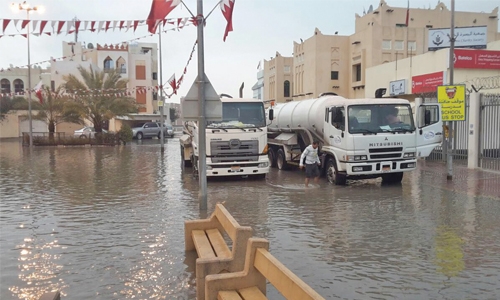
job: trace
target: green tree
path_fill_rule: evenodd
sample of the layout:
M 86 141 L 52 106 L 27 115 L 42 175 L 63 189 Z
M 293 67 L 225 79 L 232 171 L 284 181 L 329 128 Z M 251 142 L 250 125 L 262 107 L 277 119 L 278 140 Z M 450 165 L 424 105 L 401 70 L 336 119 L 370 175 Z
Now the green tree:
M 179 119 L 179 114 L 177 110 L 178 109 L 173 108 L 169 108 L 170 120 L 172 124 L 175 123 L 176 120 Z
M 78 109 L 82 118 L 90 121 L 97 132 L 102 132 L 103 127 L 103 123 L 117 116 L 124 116 L 130 113 L 134 113 L 138 111 L 137 105 L 133 98 L 120 96 L 116 96 L 116 93 L 120 93 L 125 91 L 127 87 L 127 80 L 122 79 L 120 75 L 116 69 L 103 71 L 94 70 L 91 66 L 89 71 L 79 65 L 78 70 L 84 81 L 79 80 L 75 75 L 71 74 L 64 77 L 66 91 L 75 96 L 75 106 L 71 109 Z
M 1 97 L 0 100 L 0 122 L 4 120 L 7 115 L 12 112 L 14 112 L 18 110 L 28 110 L 28 103 L 26 99 L 22 97 L 16 97 L 12 98 L 8 97 Z
M 79 107 L 74 105 L 68 97 L 62 93 L 62 89 L 60 86 L 53 94 L 49 87 L 45 87 L 42 96 L 43 102 L 37 105 L 38 113 L 34 118 L 35 119 L 45 121 L 48 125 L 48 129 L 52 137 L 55 130 L 56 125 L 60 123 L 65 122 L 84 124 L 80 111 L 81 111 Z
M 123 124 L 121 128 L 118 133 L 119 139 L 124 143 L 122 144 L 126 145 L 126 143 L 132 141 L 133 137 L 133 132 L 131 128 L 128 124 Z

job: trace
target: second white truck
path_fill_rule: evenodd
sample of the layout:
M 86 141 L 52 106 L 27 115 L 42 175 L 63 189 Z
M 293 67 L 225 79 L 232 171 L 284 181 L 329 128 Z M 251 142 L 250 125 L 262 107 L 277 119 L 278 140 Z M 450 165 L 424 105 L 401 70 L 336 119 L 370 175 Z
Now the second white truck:
M 221 98 L 223 120 L 219 122 L 212 122 L 206 125 L 206 153 L 207 177 L 228 176 L 236 176 L 264 178 L 269 171 L 269 162 L 267 154 L 267 127 L 264 106 L 262 100 L 233 98 Z M 199 155 L 198 123 L 194 121 L 184 123 L 184 135 L 180 138 L 182 159 L 185 166 L 192 166 L 196 173 L 198 169 Z
M 442 143 L 442 126 L 440 104 L 423 104 L 416 108 L 416 116 L 414 117 L 409 101 L 402 99 L 348 99 L 326 93 L 317 98 L 280 104 L 267 111 L 268 117 L 268 153 L 270 164 L 284 170 L 291 165 L 298 165 L 302 151 L 314 140 L 319 141 L 322 164 L 322 174 L 326 175 L 328 181 L 337 185 L 345 185 L 347 179 L 361 179 L 381 177 L 384 183 L 400 183 L 404 173 L 416 169 L 417 157 L 427 157 L 435 147 Z

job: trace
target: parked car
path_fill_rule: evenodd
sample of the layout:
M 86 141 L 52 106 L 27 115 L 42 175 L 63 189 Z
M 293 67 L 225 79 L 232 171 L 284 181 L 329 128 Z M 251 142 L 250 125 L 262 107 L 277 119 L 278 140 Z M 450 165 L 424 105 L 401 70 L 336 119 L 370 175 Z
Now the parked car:
M 144 138 L 149 138 L 156 137 L 161 138 L 161 128 L 159 123 L 155 122 L 148 122 L 144 123 L 139 125 L 139 126 L 132 128 L 133 136 L 133 138 L 140 140 Z M 173 135 L 173 128 L 169 129 L 168 125 L 167 124 L 164 130 L 164 137 L 170 136 L 171 138 Z
M 86 126 L 78 130 L 76 130 L 74 131 L 74 135 L 75 137 L 84 138 L 94 138 L 96 133 L 95 128 Z M 102 131 L 103 133 L 107 133 L 109 132 L 103 129 Z
M 174 129 L 172 125 L 168 124 L 165 124 L 163 125 L 167 127 L 164 129 L 165 133 L 164 134 L 166 138 L 167 136 L 171 138 L 175 137 L 174 136 Z

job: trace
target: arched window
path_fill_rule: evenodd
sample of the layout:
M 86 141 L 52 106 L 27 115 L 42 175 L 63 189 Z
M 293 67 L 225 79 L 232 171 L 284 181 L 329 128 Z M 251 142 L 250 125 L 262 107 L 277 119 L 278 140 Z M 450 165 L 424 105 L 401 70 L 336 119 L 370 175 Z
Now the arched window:
M 119 57 L 116 62 L 116 67 L 118 71 L 118 72 L 123 74 L 126 73 L 126 62 L 123 57 Z
M 24 83 L 21 79 L 17 79 L 13 81 L 14 85 L 14 91 L 15 93 L 19 93 L 24 94 Z
M 0 93 L 10 93 L 11 91 L 10 81 L 7 79 L 2 79 L 0 85 Z
M 284 83 L 284 97 L 290 97 L 290 83 L 287 79 Z
M 112 59 L 108 56 L 104 61 L 104 68 L 105 72 L 106 70 L 110 70 L 114 68 L 114 64 Z

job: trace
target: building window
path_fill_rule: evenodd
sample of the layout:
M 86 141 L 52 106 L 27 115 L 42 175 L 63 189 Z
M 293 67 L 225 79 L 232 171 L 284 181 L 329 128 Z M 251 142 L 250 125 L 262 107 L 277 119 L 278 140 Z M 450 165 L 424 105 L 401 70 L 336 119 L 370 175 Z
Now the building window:
M 158 100 L 158 93 L 154 92 L 152 93 L 153 99 L 154 100 Z
M 11 91 L 10 81 L 7 79 L 2 79 L 0 84 L 1 88 L 0 93 L 10 93 Z
M 146 87 L 142 87 L 138 86 L 137 88 L 136 86 L 136 102 L 139 104 L 146 104 Z
M 354 82 L 358 82 L 362 80 L 361 75 L 361 64 L 358 64 L 353 66 L 353 80 Z
M 391 50 L 391 40 L 383 40 L 382 43 L 382 49 L 385 50 Z
M 396 26 L 397 27 L 409 27 L 405 24 L 401 23 L 397 23 Z
M 284 66 L 284 73 L 290 73 L 290 66 Z
M 116 68 L 117 68 L 119 73 L 124 74 L 126 73 L 126 64 L 125 60 L 121 57 L 120 56 L 117 60 L 116 64 Z
M 139 60 L 141 61 L 136 61 L 136 67 L 135 65 L 136 73 L 136 79 L 139 80 L 145 80 L 146 78 L 146 68 L 145 61 Z
M 416 42 L 414 41 L 408 41 L 408 47 L 407 49 L 411 51 L 416 51 Z
M 53 80 L 51 80 L 51 91 L 54 92 L 55 92 L 55 81 Z
M 17 79 L 13 81 L 14 85 L 14 91 L 15 93 L 19 93 L 24 94 L 24 83 L 21 79 Z
M 157 80 L 157 72 L 153 72 L 152 77 L 153 80 Z
M 394 45 L 395 50 L 404 50 L 404 41 L 398 40 L 400 41 L 395 41 L 395 47 Z
M 337 71 L 331 71 L 331 80 L 338 80 L 339 78 L 339 72 Z
M 286 80 L 284 83 L 284 97 L 290 97 L 290 81 Z
M 113 69 L 113 60 L 108 56 L 104 61 L 104 71 L 108 71 L 112 69 Z

